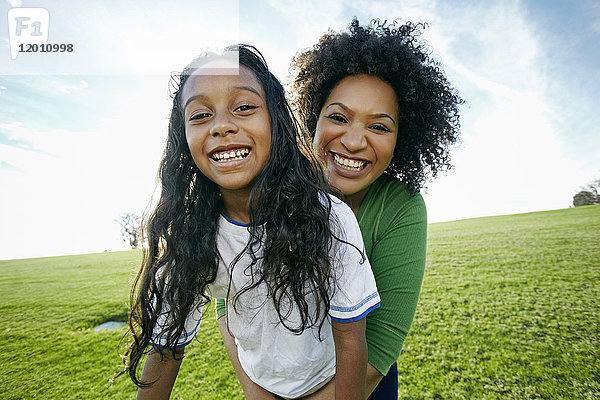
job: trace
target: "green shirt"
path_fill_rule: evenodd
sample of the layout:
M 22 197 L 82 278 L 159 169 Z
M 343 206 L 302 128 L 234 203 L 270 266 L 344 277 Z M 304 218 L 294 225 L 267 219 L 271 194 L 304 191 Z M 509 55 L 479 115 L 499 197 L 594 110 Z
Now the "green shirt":
M 360 207 L 357 217 L 363 238 L 367 255 L 372 267 L 381 301 L 380 307 L 367 314 L 366 331 L 369 363 L 385 376 L 391 366 L 398 358 L 414 317 L 425 269 L 427 226 L 426 208 L 422 197 L 419 193 L 411 197 L 403 182 L 384 174 L 371 185 Z M 216 303 L 217 318 L 224 316 L 226 312 L 225 301 L 219 298 Z
M 384 174 L 371 185 L 360 207 L 357 217 L 365 245 L 367 256 L 371 264 L 381 299 L 381 306 L 367 315 L 366 330 L 369 363 L 385 376 L 391 366 L 398 358 L 414 317 L 425 269 L 427 229 L 426 208 L 421 194 L 410 196 L 406 186 L 397 179 Z

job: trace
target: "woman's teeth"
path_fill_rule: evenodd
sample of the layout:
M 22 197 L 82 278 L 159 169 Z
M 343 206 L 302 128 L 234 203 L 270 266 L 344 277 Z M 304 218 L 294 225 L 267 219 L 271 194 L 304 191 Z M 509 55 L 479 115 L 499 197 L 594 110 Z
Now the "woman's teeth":
M 240 160 L 246 157 L 249 153 L 249 149 L 236 149 L 238 150 L 233 150 L 216 153 L 213 154 L 212 157 L 215 161 L 222 162 L 227 161 Z
M 337 154 L 334 154 L 334 159 L 336 163 L 340 166 L 345 168 L 349 170 L 356 171 L 362 169 L 366 162 L 365 161 L 357 160 L 353 160 L 345 158 Z

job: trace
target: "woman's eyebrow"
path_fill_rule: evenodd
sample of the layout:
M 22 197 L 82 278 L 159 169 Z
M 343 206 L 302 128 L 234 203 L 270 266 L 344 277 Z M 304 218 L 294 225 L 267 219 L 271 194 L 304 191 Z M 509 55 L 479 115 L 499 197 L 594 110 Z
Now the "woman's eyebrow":
M 325 108 L 328 108 L 336 105 L 340 107 L 346 111 L 347 112 L 351 112 L 353 111 L 344 104 L 340 102 L 333 102 L 326 106 Z
M 374 114 L 368 115 L 368 117 L 373 118 L 386 118 L 390 119 L 396 126 L 396 121 L 389 115 L 385 113 L 377 113 L 379 114 Z M 326 109 L 332 106 L 336 105 L 340 107 L 349 113 L 353 113 L 353 111 L 344 104 L 340 102 L 335 102 L 331 103 L 325 107 Z
M 369 117 L 376 118 L 387 118 L 391 120 L 394 124 L 395 125 L 396 125 L 396 121 L 389 115 L 385 113 L 378 113 L 380 114 L 375 114 L 369 115 Z

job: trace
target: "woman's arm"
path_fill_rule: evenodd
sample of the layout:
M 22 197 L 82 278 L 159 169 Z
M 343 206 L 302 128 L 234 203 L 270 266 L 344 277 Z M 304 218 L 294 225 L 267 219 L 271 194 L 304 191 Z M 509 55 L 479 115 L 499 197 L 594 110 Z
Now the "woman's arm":
M 424 211 L 416 211 L 410 210 L 390 222 L 384 234 L 382 234 L 369 255 L 369 259 L 373 267 L 381 300 L 381 307 L 368 315 L 367 338 L 369 349 L 369 362 L 383 374 L 387 372 L 390 366 L 399 358 L 404 341 L 408 334 L 414 318 L 424 275 L 425 263 L 427 226 Z
M 217 321 L 222 338 L 229 357 L 243 390 L 246 399 L 253 400 L 272 400 L 279 399 L 279 397 L 269 392 L 251 380 L 244 371 L 240 364 L 234 337 L 230 333 L 227 326 L 227 317 L 220 317 Z
M 364 400 L 366 389 L 367 345 L 365 337 L 366 318 L 363 318 L 357 321 L 347 323 L 343 323 L 332 321 L 332 331 L 335 344 L 336 360 L 335 393 L 335 399 L 351 399 Z
M 183 354 L 183 350 L 178 352 L 175 360 L 170 350 L 164 350 L 162 357 L 158 350 L 152 348 L 147 357 L 144 366 L 141 378 L 142 382 L 154 382 L 151 386 L 138 389 L 137 400 L 160 400 L 169 399 L 176 378 L 182 361 Z

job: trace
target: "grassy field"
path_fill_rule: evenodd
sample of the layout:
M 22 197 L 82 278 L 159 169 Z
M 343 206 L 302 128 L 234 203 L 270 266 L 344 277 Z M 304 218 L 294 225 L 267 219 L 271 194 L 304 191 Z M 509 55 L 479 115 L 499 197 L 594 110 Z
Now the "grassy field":
M 600 392 L 600 205 L 509 216 L 483 218 L 430 225 L 427 270 L 416 318 L 399 361 L 399 392 L 403 399 L 599 399 Z M 140 260 L 140 252 L 126 252 L 6 261 L 0 261 L 0 399 L 134 399 L 136 390 L 125 375 L 110 384 L 109 379 L 120 367 L 119 342 L 126 328 L 96 332 L 93 327 L 108 320 L 125 321 L 129 288 Z M 173 399 L 243 399 L 242 394 L 221 342 L 214 320 L 207 317 L 197 341 L 191 345 L 174 390 Z

